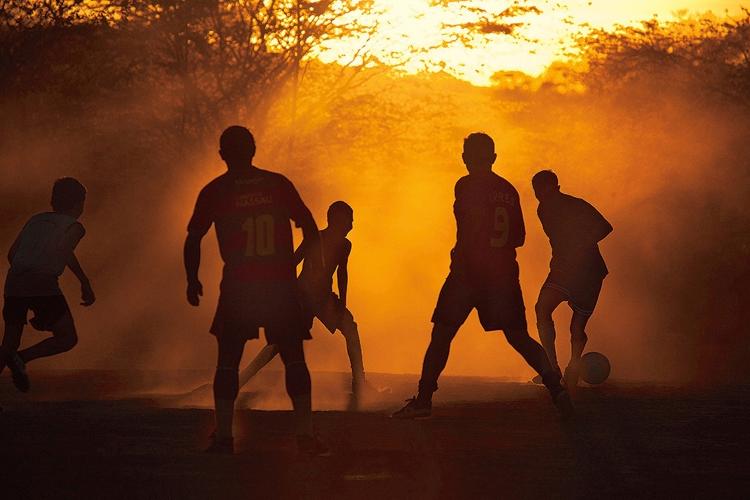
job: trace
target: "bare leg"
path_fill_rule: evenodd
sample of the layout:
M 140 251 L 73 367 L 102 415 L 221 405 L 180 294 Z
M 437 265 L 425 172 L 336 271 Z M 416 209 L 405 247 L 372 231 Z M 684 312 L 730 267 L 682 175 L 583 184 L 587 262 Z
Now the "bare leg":
M 524 359 L 545 381 L 545 385 L 547 385 L 547 377 L 554 373 L 555 369 L 550 362 L 546 353 L 542 346 L 537 342 L 531 338 L 526 330 L 516 330 L 514 331 L 506 331 L 505 335 L 508 342 Z
M 365 380 L 365 376 L 361 343 L 356 322 L 354 320 L 351 314 L 347 314 L 341 322 L 340 330 L 345 339 L 347 351 L 350 363 L 353 381 L 356 384 L 362 384 Z
M 313 435 L 311 404 L 311 381 L 309 371 L 306 364 L 302 340 L 298 339 L 286 342 L 278 346 L 280 355 L 285 367 L 285 374 L 286 388 L 293 405 L 296 423 L 296 432 L 298 436 L 309 436 Z
M 19 352 L 21 359 L 26 363 L 39 358 L 52 356 L 58 354 L 69 351 L 76 345 L 78 340 L 76 331 L 71 314 L 67 314 L 54 325 L 52 332 L 52 336 Z
M 0 374 L 6 365 L 6 357 L 7 355 L 16 351 L 20 345 L 24 325 L 21 323 L 7 323 L 6 321 L 4 335 L 0 349 Z
M 450 345 L 457 332 L 459 327 L 455 326 L 450 326 L 437 323 L 433 327 L 431 341 L 428 347 L 424 358 L 421 378 L 419 382 L 419 388 L 418 399 L 424 401 L 431 401 L 432 395 L 438 388 L 437 381 L 441 373 L 446 366 L 450 350 Z
M 585 315 L 574 311 L 570 326 L 571 338 L 571 357 L 569 365 L 578 366 L 584 349 L 588 339 L 585 328 L 590 317 L 589 315 Z
M 234 405 L 239 389 L 238 370 L 246 340 L 227 335 L 218 337 L 218 359 L 214 382 L 214 389 L 216 432 L 216 439 L 231 439 L 233 435 L 233 427 Z
M 567 299 L 565 295 L 560 291 L 549 287 L 542 287 L 535 308 L 536 317 L 539 336 L 542 345 L 552 366 L 559 372 L 560 370 L 557 358 L 555 344 L 556 335 L 554 323 L 552 316 L 553 312 L 561 303 Z
M 271 344 L 266 344 L 259 352 L 251 362 L 240 372 L 239 379 L 239 387 L 243 386 L 274 358 L 279 352 L 278 346 Z

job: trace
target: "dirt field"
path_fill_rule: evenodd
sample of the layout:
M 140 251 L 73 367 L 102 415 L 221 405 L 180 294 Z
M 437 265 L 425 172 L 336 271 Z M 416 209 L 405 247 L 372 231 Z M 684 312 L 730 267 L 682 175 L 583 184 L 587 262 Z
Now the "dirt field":
M 416 376 L 373 375 L 374 383 L 392 388 L 392 393 L 359 412 L 348 411 L 343 374 L 314 373 L 315 421 L 319 433 L 332 447 L 334 456 L 305 461 L 295 454 L 291 414 L 286 410 L 281 373 L 268 371 L 246 388 L 242 402 L 264 410 L 241 410 L 237 419 L 237 456 L 208 456 L 200 452 L 213 426 L 207 391 L 189 398 L 174 397 L 174 391 L 185 391 L 208 375 L 204 373 L 106 372 L 32 372 L 32 395 L 15 394 L 6 371 L 0 381 L 0 418 L 2 498 L 375 498 L 380 499 L 403 498 L 748 498 L 750 494 L 750 387 L 705 391 L 613 382 L 581 390 L 577 399 L 578 418 L 571 424 L 560 423 L 543 389 L 527 384 L 476 378 L 445 378 L 436 397 L 433 418 L 419 421 L 394 421 L 387 415 L 413 393 Z

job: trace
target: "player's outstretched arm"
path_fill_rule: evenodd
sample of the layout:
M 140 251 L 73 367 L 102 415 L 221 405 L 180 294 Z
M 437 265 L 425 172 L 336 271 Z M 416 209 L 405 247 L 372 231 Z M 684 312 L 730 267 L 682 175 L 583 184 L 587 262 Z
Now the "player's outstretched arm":
M 346 244 L 341 260 L 338 264 L 337 269 L 337 280 L 340 300 L 345 308 L 346 306 L 348 283 L 348 261 L 351 250 L 351 244 L 347 239 Z
M 200 192 L 190 221 L 188 225 L 188 234 L 184 243 L 183 256 L 187 280 L 187 289 L 186 293 L 189 304 L 199 306 L 200 298 L 203 294 L 203 289 L 198 277 L 198 273 L 201 257 L 201 241 L 213 223 L 215 214 L 214 206 L 208 185 Z
M 88 278 L 74 252 L 79 242 L 85 235 L 85 230 L 80 223 L 73 224 L 66 232 L 63 241 L 63 247 L 68 253 L 66 260 L 66 265 L 81 283 L 81 305 L 90 306 L 95 302 L 96 298 Z
M 81 285 L 81 305 L 86 306 L 92 305 L 96 299 L 95 295 L 88 278 L 77 258 L 74 252 L 71 252 L 67 261 L 67 266 L 77 278 Z
M 303 246 L 308 247 L 314 244 L 316 245 L 320 243 L 320 236 L 318 228 L 311 213 L 305 207 L 306 213 L 301 217 L 295 221 L 299 227 L 301 227 L 303 234 Z
M 294 221 L 296 226 L 302 229 L 303 235 L 303 240 L 297 251 L 302 250 L 303 254 L 310 254 L 310 250 L 316 245 L 320 245 L 320 234 L 316 223 L 310 211 L 302 200 L 293 184 L 289 180 L 284 178 L 284 182 L 286 187 L 287 201 L 290 217 Z M 295 258 L 297 258 L 297 252 L 295 252 Z
M 185 241 L 183 253 L 187 280 L 187 299 L 190 304 L 194 306 L 198 306 L 200 302 L 200 298 L 203 294 L 202 285 L 198 278 L 198 272 L 200 264 L 201 254 L 201 245 L 202 235 L 194 232 L 189 232 Z

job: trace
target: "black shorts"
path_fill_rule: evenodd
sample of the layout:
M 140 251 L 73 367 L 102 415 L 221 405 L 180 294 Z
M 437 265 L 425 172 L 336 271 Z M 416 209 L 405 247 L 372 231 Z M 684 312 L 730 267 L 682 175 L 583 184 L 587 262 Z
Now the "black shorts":
M 592 315 L 598 300 L 603 283 L 604 276 L 581 276 L 575 277 L 567 276 L 562 273 L 551 271 L 541 288 L 550 288 L 558 291 L 564 294 L 571 309 L 577 313 L 588 316 Z
M 267 343 L 277 344 L 296 339 L 310 339 L 309 329 L 306 325 L 299 298 L 294 281 L 290 284 L 282 283 L 258 283 L 235 285 L 222 284 L 216 312 L 209 332 L 216 336 L 231 336 L 247 340 L 259 338 L 259 328 L 264 327 Z
M 310 294 L 304 294 L 303 305 L 306 321 L 309 330 L 312 326 L 313 319 L 317 317 L 330 333 L 334 333 L 338 330 L 342 330 L 348 327 L 356 327 L 353 315 L 344 305 L 340 298 L 333 291 L 326 294 L 321 294 L 320 298 L 315 297 Z
M 482 284 L 475 284 L 450 272 L 440 292 L 437 304 L 432 317 L 432 322 L 457 327 L 463 324 L 473 308 L 477 309 L 481 325 L 485 331 L 503 330 L 507 332 L 527 329 L 524 304 L 520 285 L 517 276 Z
M 4 297 L 3 318 L 7 324 L 24 325 L 27 323 L 27 316 L 29 309 L 35 314 L 31 321 L 35 329 L 42 331 L 52 331 L 57 324 L 64 318 L 70 315 L 69 307 L 64 295 L 22 297 L 8 296 Z

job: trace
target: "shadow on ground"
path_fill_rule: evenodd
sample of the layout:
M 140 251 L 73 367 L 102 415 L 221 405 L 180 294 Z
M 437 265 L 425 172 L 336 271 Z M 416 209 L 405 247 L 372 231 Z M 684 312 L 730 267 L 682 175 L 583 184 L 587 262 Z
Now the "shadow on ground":
M 413 389 L 416 376 L 373 375 L 375 384 L 390 387 L 392 392 L 370 403 L 360 412 L 347 411 L 346 379 L 342 374 L 316 374 L 314 393 L 323 395 L 315 405 L 321 410 L 315 413 L 316 428 L 333 449 L 333 457 L 301 460 L 295 452 L 291 415 L 286 408 L 280 374 L 269 372 L 245 393 L 245 402 L 276 409 L 239 411 L 236 457 L 209 456 L 199 452 L 212 428 L 212 416 L 205 400 L 185 401 L 183 395 L 164 394 L 165 383 L 184 393 L 207 375 L 199 373 L 52 372 L 34 374 L 32 395 L 18 395 L 3 376 L 0 395 L 4 410 L 0 415 L 3 498 L 378 498 L 569 498 L 746 497 L 750 489 L 749 388 L 729 388 L 699 391 L 668 387 L 614 383 L 579 391 L 576 420 L 568 425 L 559 421 L 542 387 L 489 379 L 447 377 L 441 384 L 432 419 L 400 422 L 387 417 Z

